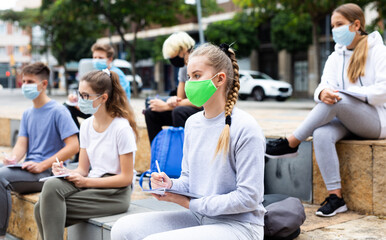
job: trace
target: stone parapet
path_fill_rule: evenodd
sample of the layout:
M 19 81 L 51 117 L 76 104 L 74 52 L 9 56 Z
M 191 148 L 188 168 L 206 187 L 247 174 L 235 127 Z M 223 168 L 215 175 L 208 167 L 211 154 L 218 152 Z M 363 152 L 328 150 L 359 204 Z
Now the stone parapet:
M 386 166 L 386 140 L 363 141 L 351 140 L 345 140 L 337 143 L 336 145 L 340 163 L 340 171 L 342 183 L 342 190 L 343 196 L 349 209 L 360 213 L 386 216 L 386 179 L 384 176 L 384 170 Z M 328 195 L 326 188 L 314 155 L 313 156 L 313 202 L 317 204 L 323 202 Z

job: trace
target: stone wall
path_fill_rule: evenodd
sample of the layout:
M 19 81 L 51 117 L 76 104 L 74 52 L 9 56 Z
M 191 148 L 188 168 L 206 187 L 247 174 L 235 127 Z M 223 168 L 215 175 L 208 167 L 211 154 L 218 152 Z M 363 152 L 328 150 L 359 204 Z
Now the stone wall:
M 381 215 L 386 216 L 386 181 L 384 175 L 383 176 L 386 163 L 386 140 L 370 141 L 346 141 L 337 142 L 337 148 L 340 164 L 340 171 L 342 183 L 342 190 L 343 196 L 349 209 L 362 213 Z M 315 154 L 313 157 L 313 203 L 320 204 L 328 195 L 326 188 L 315 159 Z

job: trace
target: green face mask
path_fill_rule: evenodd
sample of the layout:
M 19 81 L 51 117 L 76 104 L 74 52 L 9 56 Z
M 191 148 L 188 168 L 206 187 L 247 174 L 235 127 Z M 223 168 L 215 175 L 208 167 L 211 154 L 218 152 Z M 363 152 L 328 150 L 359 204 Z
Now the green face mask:
M 215 74 L 211 79 L 205 80 L 194 81 L 190 80 L 185 83 L 185 89 L 186 95 L 190 102 L 194 105 L 198 107 L 200 107 L 204 105 L 211 97 L 216 91 L 217 89 L 215 85 L 213 84 L 212 79 L 217 76 L 219 74 Z

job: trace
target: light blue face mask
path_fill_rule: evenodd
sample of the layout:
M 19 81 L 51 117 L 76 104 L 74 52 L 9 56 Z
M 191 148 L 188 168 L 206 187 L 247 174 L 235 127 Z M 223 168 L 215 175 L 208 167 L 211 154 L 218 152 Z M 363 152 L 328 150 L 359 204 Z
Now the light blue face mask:
M 352 42 L 354 40 L 355 36 L 356 33 L 349 30 L 349 26 L 353 25 L 352 24 L 352 23 L 333 29 L 332 32 L 333 38 L 336 43 L 346 46 L 349 46 Z
M 41 91 L 38 91 L 37 88 L 38 84 L 23 84 L 22 87 L 22 92 L 24 96 L 28 99 L 33 100 L 37 98 L 39 96 Z
M 82 113 L 87 114 L 92 114 L 92 115 L 96 113 L 101 105 L 101 104 L 94 108 L 93 106 L 93 102 L 99 98 L 102 96 L 100 96 L 93 100 L 87 100 L 80 98 L 79 97 L 78 104 L 79 108 Z
M 93 59 L 92 64 L 93 62 L 93 67 L 98 70 L 102 70 L 108 68 L 107 61 L 106 59 Z

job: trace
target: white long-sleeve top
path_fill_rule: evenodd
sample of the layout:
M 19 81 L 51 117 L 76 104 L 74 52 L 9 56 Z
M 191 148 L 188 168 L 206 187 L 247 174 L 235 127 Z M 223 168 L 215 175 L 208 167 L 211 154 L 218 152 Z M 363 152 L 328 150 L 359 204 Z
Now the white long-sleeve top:
M 347 74 L 347 69 L 349 64 L 349 60 L 353 53 L 353 51 L 346 48 L 346 46 L 339 44 L 335 44 L 335 50 L 329 57 L 326 62 L 321 80 L 321 82 L 315 91 L 314 98 L 316 102 L 321 102 L 319 96 L 322 90 L 326 88 L 330 88 L 336 90 L 345 90 L 366 95 L 368 100 L 368 103 L 376 108 L 380 119 L 382 130 L 381 128 L 380 138 L 386 138 L 386 47 L 379 32 L 374 32 L 368 35 L 368 53 L 365 70 L 365 75 L 361 77 L 354 83 L 350 83 Z
M 232 113 L 232 123 L 230 129 L 230 149 L 225 159 L 221 153 L 213 159 L 219 136 L 225 125 L 224 112 L 211 119 L 206 118 L 203 111 L 194 114 L 187 121 L 185 127 L 185 137 L 183 150 L 182 171 L 181 177 L 173 182 L 172 189 L 198 194 L 205 197 L 190 200 L 190 210 L 212 218 L 224 218 L 257 224 L 263 226 L 265 209 L 262 204 L 264 191 L 264 164 L 265 138 L 260 128 L 254 118 L 242 110 L 235 108 Z

